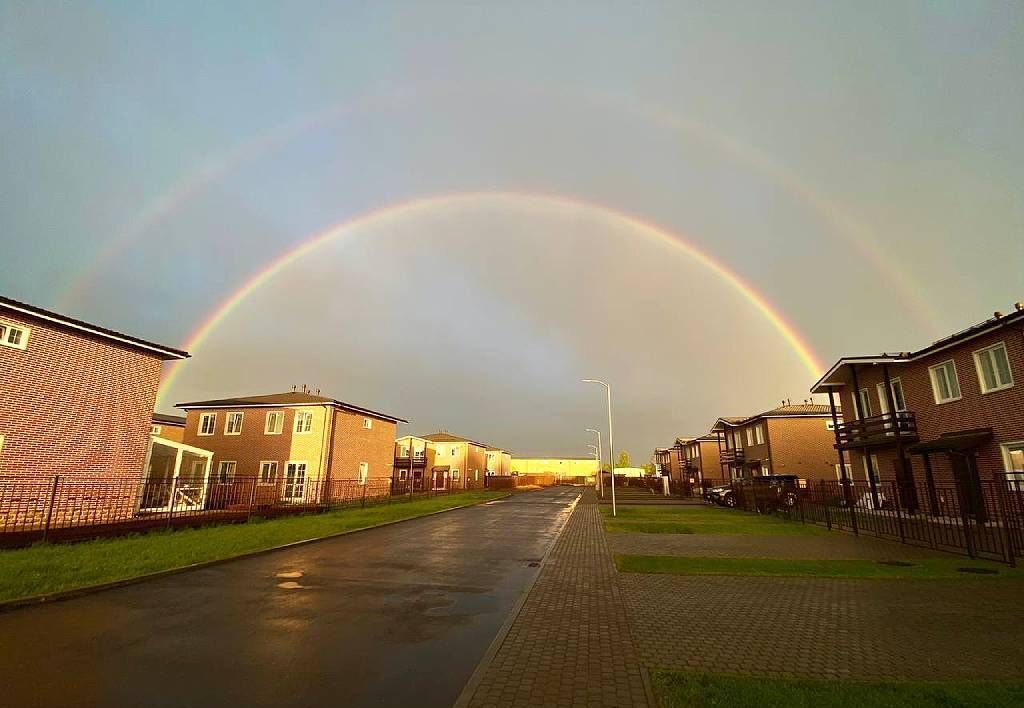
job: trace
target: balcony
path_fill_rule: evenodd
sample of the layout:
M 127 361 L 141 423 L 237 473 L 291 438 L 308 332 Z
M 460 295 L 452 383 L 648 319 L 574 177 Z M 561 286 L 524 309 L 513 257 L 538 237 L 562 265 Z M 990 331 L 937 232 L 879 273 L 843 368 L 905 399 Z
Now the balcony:
M 426 462 L 425 454 L 421 453 L 417 453 L 410 456 L 404 456 L 396 455 L 394 459 L 394 466 L 399 469 L 420 468 L 425 468 Z
M 839 424 L 836 430 L 837 448 L 843 450 L 854 448 L 873 447 L 892 445 L 898 442 L 909 443 L 917 442 L 919 438 L 914 413 L 907 411 L 899 411 L 894 414 L 890 413 Z
M 721 451 L 721 462 L 725 464 L 738 465 L 743 464 L 745 458 L 743 449 L 730 448 Z

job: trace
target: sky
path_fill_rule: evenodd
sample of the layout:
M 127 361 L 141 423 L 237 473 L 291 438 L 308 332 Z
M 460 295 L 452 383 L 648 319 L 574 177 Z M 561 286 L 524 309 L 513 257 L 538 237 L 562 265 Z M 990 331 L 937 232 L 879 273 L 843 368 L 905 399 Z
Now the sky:
M 1024 4 L 1009 2 L 474 3 L 30 3 L 0 1 L 0 236 L 4 252 L 2 294 L 190 351 L 193 358 L 166 374 L 158 408 L 196 399 L 276 392 L 304 384 L 333 397 L 408 418 L 403 434 L 447 430 L 527 455 L 586 455 L 590 427 L 606 428 L 603 390 L 579 379 L 600 378 L 612 384 L 616 447 L 641 462 L 679 436 L 700 435 L 720 416 L 749 415 L 805 397 L 819 370 L 844 355 L 915 349 L 1024 300 Z

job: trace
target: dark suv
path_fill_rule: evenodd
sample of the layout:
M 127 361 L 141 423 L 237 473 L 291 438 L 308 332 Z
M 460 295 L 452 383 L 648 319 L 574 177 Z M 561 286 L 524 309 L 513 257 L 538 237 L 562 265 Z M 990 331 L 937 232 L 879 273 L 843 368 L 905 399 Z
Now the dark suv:
M 779 510 L 785 511 L 794 508 L 799 500 L 799 493 L 801 486 L 799 477 L 795 475 L 767 475 L 765 476 L 752 478 L 752 484 L 756 487 L 754 491 L 757 510 L 766 513 Z

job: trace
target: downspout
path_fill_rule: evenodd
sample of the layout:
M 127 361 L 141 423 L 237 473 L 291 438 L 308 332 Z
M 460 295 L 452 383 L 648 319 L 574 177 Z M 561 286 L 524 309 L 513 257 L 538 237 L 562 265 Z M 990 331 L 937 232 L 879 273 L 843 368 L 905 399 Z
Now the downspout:
M 333 439 L 335 412 L 332 406 L 325 406 L 325 418 L 324 435 L 326 447 L 326 451 L 322 450 L 321 456 L 322 472 L 321 476 L 323 488 L 321 496 L 321 503 L 325 505 L 329 503 L 329 492 L 331 476 L 331 468 L 333 457 Z

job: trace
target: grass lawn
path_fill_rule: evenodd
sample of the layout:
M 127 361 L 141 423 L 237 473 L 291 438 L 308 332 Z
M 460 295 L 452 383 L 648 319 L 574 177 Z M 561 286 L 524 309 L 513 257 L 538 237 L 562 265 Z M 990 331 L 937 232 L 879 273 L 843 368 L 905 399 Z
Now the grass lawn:
M 609 532 L 673 534 L 767 535 L 789 536 L 824 535 L 830 532 L 819 526 L 789 521 L 775 517 L 708 506 L 687 508 L 671 507 L 626 507 L 618 509 L 618 516 L 612 518 L 610 508 L 601 507 L 605 528 Z
M 248 523 L 172 531 L 164 531 L 71 544 L 40 544 L 24 549 L 0 550 L 0 601 L 56 592 L 121 580 L 201 562 L 228 558 L 293 542 L 415 517 L 453 507 L 505 496 L 503 492 L 471 491 L 453 495 L 323 513 L 252 521 Z
M 1024 682 L 955 681 L 949 682 L 877 682 L 788 679 L 655 671 L 651 676 L 653 688 L 661 708 L 708 708 L 712 707 L 753 708 L 988 708 L 1024 705 Z
M 1024 578 L 1024 570 L 984 561 L 953 557 L 943 558 L 914 559 L 911 566 L 894 566 L 871 560 L 823 560 L 657 556 L 635 555 L 616 555 L 615 562 L 620 571 L 658 574 L 748 576 L 895 579 L 944 580 Z M 995 570 L 996 574 L 961 573 L 956 569 L 965 567 Z

